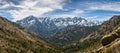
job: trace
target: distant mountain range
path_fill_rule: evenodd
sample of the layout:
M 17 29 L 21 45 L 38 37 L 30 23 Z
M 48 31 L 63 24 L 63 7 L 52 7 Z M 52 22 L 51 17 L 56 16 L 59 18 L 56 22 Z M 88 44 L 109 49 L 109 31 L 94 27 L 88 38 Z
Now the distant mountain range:
M 43 19 L 44 21 L 44 24 L 45 25 L 42 25 L 43 20 L 42 22 L 39 21 L 40 18 L 38 18 L 31 16 L 28 18 L 24 18 L 27 20 L 20 20 L 25 22 L 17 22 L 18 24 L 11 22 L 6 19 L 2 17 L 0 17 L 0 53 L 119 53 L 120 51 L 120 16 L 118 15 L 119 16 L 114 16 L 110 19 L 106 21 L 101 24 L 91 24 L 86 25 L 85 23 L 87 23 L 89 22 L 85 19 L 80 19 L 82 20 L 86 20 L 85 21 L 84 24 L 81 25 L 82 24 L 63 25 L 63 27 L 57 25 L 53 22 L 56 27 L 56 31 L 52 30 L 50 31 L 48 29 L 52 29 L 50 28 L 48 27 L 47 23 L 51 22 L 49 20 L 55 20 L 53 19 L 49 19 L 46 22 L 46 18 Z M 39 33 L 43 32 L 47 34 L 48 32 L 51 32 L 55 34 L 48 36 L 50 37 L 42 38 L 41 37 L 41 36 L 46 37 L 43 35 L 37 35 L 35 31 L 33 31 L 33 29 L 36 30 L 40 29 Z M 23 24 L 22 26 L 18 25 L 19 23 Z M 84 23 L 82 21 L 79 23 Z M 39 26 L 40 28 L 35 28 Z M 66 18 L 61 18 L 64 19 L 68 19 Z M 69 19 L 73 19 L 75 18 L 71 18 Z M 42 29 L 43 26 L 45 27 Z M 49 31 L 47 32 L 46 30 L 48 30 Z M 41 23 L 41 25 L 39 25 L 40 23 Z M 49 26 L 51 27 L 53 25 Z M 43 31 L 41 30 L 45 30 L 45 31 Z M 32 30 L 28 30 L 29 29 L 30 29 Z M 56 19 L 58 18 L 54 18 Z M 32 25 L 32 29 L 31 27 Z M 25 27 L 22 27 L 23 26 Z M 28 27 L 30 28 L 27 28 Z M 32 31 L 34 32 L 31 32 Z
M 86 19 L 79 17 L 72 17 L 74 18 L 70 17 L 64 18 L 63 17 L 59 18 L 55 18 L 45 17 L 38 17 L 30 16 L 28 17 L 24 18 L 26 19 L 19 20 L 15 23 L 17 23 L 26 28 L 32 31 L 37 33 L 38 34 L 43 36 L 44 37 L 48 37 L 52 36 L 57 33 L 57 32 L 62 30 L 66 28 L 69 28 L 75 26 L 83 27 L 84 26 L 92 26 L 99 25 L 102 23 L 98 21 L 96 21 L 86 20 Z

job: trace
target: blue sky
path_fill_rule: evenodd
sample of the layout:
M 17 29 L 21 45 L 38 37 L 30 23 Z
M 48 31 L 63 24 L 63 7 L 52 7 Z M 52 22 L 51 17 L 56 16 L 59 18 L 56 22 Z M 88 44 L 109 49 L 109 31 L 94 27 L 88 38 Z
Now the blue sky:
M 106 20 L 110 18 L 114 15 L 120 15 L 120 9 L 119 4 L 120 6 L 120 0 L 0 0 L 0 16 L 6 17 L 8 19 L 12 21 L 14 21 L 19 20 L 32 15 L 38 17 L 50 17 L 54 18 L 63 17 L 75 17 L 75 16 L 84 18 L 88 19 L 101 20 Z

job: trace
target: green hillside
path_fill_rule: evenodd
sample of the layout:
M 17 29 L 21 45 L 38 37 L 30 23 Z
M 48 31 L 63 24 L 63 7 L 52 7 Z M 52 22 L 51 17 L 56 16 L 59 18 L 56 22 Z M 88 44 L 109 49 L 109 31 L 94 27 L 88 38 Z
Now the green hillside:
M 53 46 L 50 46 L 52 45 L 48 43 L 41 38 L 39 37 L 34 33 L 30 32 L 27 30 L 14 23 L 11 22 L 6 19 L 5 19 L 2 17 L 0 17 L 0 53 L 59 53 L 58 49 L 57 51 Z

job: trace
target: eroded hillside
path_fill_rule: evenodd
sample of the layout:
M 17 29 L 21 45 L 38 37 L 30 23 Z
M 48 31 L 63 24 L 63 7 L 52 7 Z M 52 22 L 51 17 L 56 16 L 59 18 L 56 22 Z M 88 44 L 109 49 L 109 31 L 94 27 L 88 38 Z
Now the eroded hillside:
M 119 28 L 115 30 L 111 33 L 106 35 L 102 38 L 101 42 L 103 46 L 96 52 L 99 53 L 120 53 L 120 26 Z
M 27 30 L 14 23 L 11 22 L 6 19 L 5 19 L 2 17 L 0 17 L 0 53 L 57 53 L 55 52 L 59 53 L 56 49 L 41 38 L 39 37 L 34 33 L 30 32 Z

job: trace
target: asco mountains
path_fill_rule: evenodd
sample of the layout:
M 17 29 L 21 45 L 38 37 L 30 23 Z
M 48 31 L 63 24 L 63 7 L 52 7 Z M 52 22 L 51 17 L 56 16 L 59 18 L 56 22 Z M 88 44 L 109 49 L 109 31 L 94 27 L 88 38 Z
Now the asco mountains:
M 97 21 L 98 22 L 93 21 L 89 21 L 83 18 L 78 17 L 70 18 L 60 18 L 50 19 L 49 17 L 45 17 L 39 18 L 32 16 L 26 17 L 25 19 L 16 21 L 17 22 L 12 22 L 8 20 L 3 17 L 0 17 L 0 53 L 119 53 L 120 51 L 120 16 L 118 15 L 112 16 L 109 20 L 101 22 Z
M 120 0 L 0 0 L 0 53 L 120 53 Z

